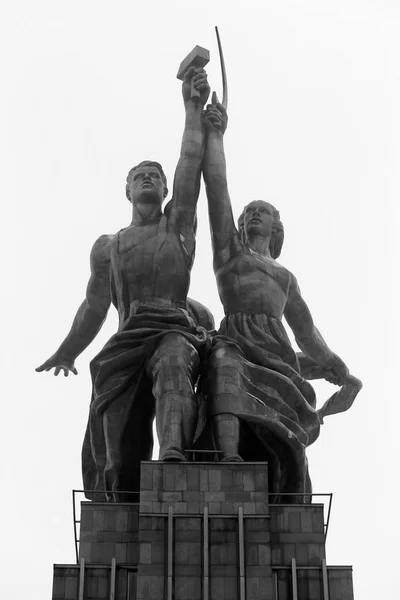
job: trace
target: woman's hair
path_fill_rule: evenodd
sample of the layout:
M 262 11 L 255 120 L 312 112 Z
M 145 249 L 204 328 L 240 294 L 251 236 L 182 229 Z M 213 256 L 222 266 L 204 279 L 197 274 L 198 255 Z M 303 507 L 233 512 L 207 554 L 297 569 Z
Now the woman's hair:
M 146 160 L 141 162 L 130 170 L 127 176 L 126 183 L 126 196 L 131 203 L 131 199 L 129 195 L 129 185 L 133 176 L 134 172 L 140 167 L 147 166 L 152 166 L 157 168 L 161 174 L 161 178 L 163 182 L 165 190 L 164 191 L 164 198 L 167 196 L 168 192 L 167 184 L 167 180 L 163 170 L 161 164 L 155 161 Z
M 271 203 L 265 202 L 267 204 L 273 209 L 273 218 L 272 233 L 269 246 L 270 253 L 273 259 L 278 258 L 281 252 L 282 247 L 284 239 L 284 230 L 283 225 L 281 221 L 279 212 Z M 238 220 L 238 228 L 241 239 L 243 243 L 246 243 L 244 228 L 244 218 L 246 209 L 248 205 L 246 205 L 243 210 L 243 211 Z

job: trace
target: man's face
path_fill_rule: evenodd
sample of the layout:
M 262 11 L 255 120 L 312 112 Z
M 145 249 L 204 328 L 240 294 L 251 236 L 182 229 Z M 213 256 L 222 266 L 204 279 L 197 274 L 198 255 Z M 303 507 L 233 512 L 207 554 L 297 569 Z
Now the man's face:
M 154 202 L 162 204 L 164 197 L 165 188 L 161 174 L 157 167 L 145 165 L 137 168 L 133 173 L 128 188 L 131 201 L 133 205 L 139 200 L 142 202 Z
M 244 230 L 246 238 L 250 235 L 259 235 L 264 237 L 271 236 L 272 232 L 272 227 L 274 219 L 273 208 L 269 203 L 261 200 L 251 202 L 246 208 L 244 216 Z

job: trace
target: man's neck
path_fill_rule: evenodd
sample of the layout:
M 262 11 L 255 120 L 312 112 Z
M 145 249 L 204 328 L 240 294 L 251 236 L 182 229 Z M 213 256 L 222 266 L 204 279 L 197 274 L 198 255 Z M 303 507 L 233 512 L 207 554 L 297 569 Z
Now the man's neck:
M 133 205 L 132 216 L 132 220 L 131 225 L 143 225 L 150 224 L 159 220 L 162 214 L 161 207 L 159 204 L 146 202 L 148 203 L 140 203 Z
M 270 241 L 270 237 L 265 237 L 257 235 L 252 236 L 248 236 L 247 240 L 247 244 L 250 249 L 255 252 L 261 255 L 271 257 L 269 247 Z

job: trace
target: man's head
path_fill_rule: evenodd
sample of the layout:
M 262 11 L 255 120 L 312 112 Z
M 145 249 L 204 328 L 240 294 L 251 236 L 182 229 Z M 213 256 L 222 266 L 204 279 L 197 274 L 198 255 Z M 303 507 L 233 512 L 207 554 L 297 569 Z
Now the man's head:
M 167 182 L 166 177 L 160 164 L 154 161 L 145 160 L 135 166 L 129 171 L 126 182 L 126 195 L 129 201 L 134 204 L 140 199 L 142 201 L 157 202 L 161 205 L 168 193 Z
M 246 243 L 249 236 L 258 235 L 264 237 L 270 237 L 270 241 L 269 248 L 272 258 L 276 259 L 280 255 L 284 237 L 284 232 L 283 225 L 280 219 L 279 211 L 275 207 L 269 203 L 261 200 L 256 200 L 247 205 L 244 209 L 238 221 L 238 227 L 243 242 Z

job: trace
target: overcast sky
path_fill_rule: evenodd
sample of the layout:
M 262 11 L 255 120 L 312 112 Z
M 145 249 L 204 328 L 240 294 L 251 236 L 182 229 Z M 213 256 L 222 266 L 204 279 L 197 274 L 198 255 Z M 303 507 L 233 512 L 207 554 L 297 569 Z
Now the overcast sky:
M 115 310 L 96 340 L 77 360 L 78 377 L 57 377 L 33 371 L 59 347 L 84 296 L 89 270 L 88 251 L 101 233 L 113 233 L 130 223 L 130 206 L 123 193 L 127 171 L 142 159 L 160 160 L 171 183 L 179 153 L 184 115 L 176 69 L 196 43 L 210 49 L 209 79 L 213 90 L 222 91 L 214 27 L 219 25 L 225 52 L 229 82 L 229 128 L 225 137 L 230 192 L 236 217 L 251 199 L 266 199 L 279 208 L 285 228 L 285 241 L 280 261 L 295 274 L 317 325 L 330 346 L 365 384 L 350 412 L 327 418 L 316 444 L 308 451 L 314 491 L 335 493 L 327 550 L 328 564 L 353 565 L 356 600 L 394 599 L 399 597 L 398 561 L 399 359 L 398 279 L 400 118 L 400 6 L 398 1 L 325 0 L 192 3 L 184 2 L 22 1 L 13 1 L 3 12 L 0 35 L 2 59 L 1 142 L 3 229 L 2 486 L 2 598 L 40 600 L 51 597 L 52 563 L 74 563 L 71 488 L 81 488 L 80 453 L 90 398 L 89 361 L 117 329 Z M 198 243 L 190 296 L 208 305 L 219 323 L 223 315 L 214 279 L 203 187 L 199 202 Z M 327 383 L 317 385 L 319 405 L 336 389 Z

